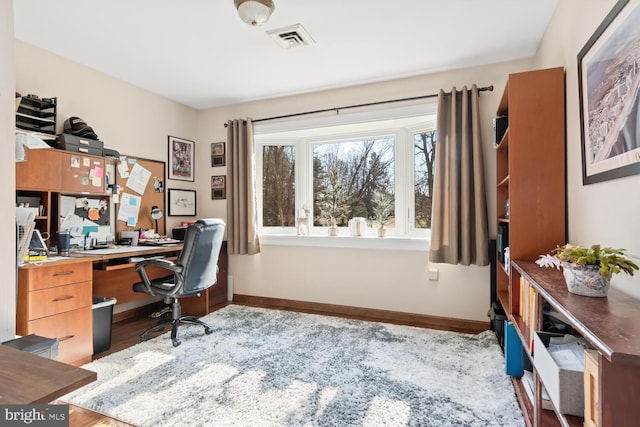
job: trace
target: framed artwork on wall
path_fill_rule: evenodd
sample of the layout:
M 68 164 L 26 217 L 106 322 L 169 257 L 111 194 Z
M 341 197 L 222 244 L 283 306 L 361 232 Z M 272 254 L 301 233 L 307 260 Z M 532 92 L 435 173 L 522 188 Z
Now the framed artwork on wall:
M 189 181 L 194 182 L 194 142 L 189 140 L 172 136 L 168 136 L 168 179 Z
M 211 180 L 212 200 L 221 199 L 226 199 L 226 176 L 222 175 L 223 176 L 212 176 Z
M 215 143 L 211 143 L 211 167 L 221 166 L 225 166 L 225 142 L 217 142 Z
M 585 185 L 640 173 L 640 0 L 619 0 L 583 48 L 578 55 L 578 72 L 581 136 L 583 183 Z
M 196 190 L 168 189 L 168 216 L 196 216 Z

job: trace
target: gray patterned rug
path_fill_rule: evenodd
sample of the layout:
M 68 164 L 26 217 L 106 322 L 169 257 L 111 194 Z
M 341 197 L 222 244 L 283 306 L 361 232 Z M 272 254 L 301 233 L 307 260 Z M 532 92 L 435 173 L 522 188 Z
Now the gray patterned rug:
M 205 336 L 201 327 L 181 325 L 179 334 L 183 344 L 174 349 L 167 334 L 97 360 L 84 367 L 98 372 L 98 380 L 61 399 L 142 426 L 498 426 L 525 426 L 509 379 L 504 373 L 504 358 L 492 332 L 470 335 L 331 317 L 230 305 L 203 318 L 213 327 L 213 334 Z

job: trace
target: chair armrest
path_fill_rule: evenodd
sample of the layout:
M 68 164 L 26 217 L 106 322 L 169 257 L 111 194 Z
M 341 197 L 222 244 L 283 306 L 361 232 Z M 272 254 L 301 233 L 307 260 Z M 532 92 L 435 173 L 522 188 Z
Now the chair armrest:
M 182 272 L 183 266 L 177 265 L 173 262 L 169 260 L 160 258 L 155 259 L 151 259 L 140 261 L 135 266 L 136 272 L 144 268 L 149 265 L 155 265 L 164 268 L 173 272 Z
M 157 266 L 170 271 L 175 274 L 179 274 L 183 271 L 183 267 L 165 259 L 150 259 L 141 261 L 136 264 L 135 269 L 142 281 L 147 291 L 151 296 L 155 296 L 156 294 L 153 290 L 151 284 L 151 280 L 148 276 L 146 270 L 146 266 Z

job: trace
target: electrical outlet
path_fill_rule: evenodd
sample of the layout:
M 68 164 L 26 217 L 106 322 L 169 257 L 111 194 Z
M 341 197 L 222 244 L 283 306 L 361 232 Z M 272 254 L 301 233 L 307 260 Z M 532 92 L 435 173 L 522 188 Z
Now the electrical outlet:
M 429 271 L 429 280 L 432 281 L 437 281 L 438 279 L 438 269 L 436 268 L 430 268 Z

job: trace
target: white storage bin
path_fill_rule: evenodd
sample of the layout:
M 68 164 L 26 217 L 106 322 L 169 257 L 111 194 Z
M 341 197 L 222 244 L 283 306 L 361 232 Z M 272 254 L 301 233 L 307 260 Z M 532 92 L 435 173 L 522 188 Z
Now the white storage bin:
M 552 357 L 547 348 L 550 337 L 558 335 L 542 332 L 536 332 L 534 336 L 534 342 L 533 363 L 546 390 L 553 404 L 561 413 L 583 417 L 584 415 L 584 370 L 577 371 L 560 368 Z

